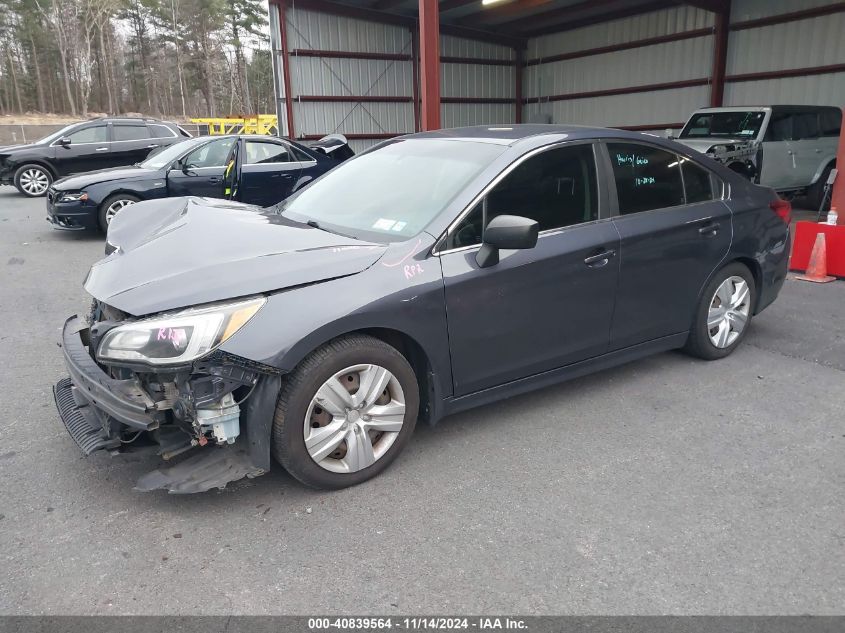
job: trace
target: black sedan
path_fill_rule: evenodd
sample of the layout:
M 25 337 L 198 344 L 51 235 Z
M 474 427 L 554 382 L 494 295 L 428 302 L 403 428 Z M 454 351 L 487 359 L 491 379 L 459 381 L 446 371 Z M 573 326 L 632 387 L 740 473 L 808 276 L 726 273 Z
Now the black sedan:
M 72 316 L 63 327 L 63 350 L 70 377 L 55 385 L 55 396 L 61 417 L 83 452 L 150 450 L 166 459 L 190 451 L 188 459 L 142 476 L 137 488 L 196 492 L 269 471 L 272 456 L 297 479 L 316 488 L 337 488 L 360 483 L 384 470 L 410 440 L 417 421 L 433 423 L 446 415 L 677 347 L 708 361 L 725 357 L 740 345 L 754 316 L 775 301 L 787 275 L 790 205 L 768 190 L 682 145 L 644 134 L 596 128 L 528 126 L 459 129 L 417 134 L 389 141 L 350 160 L 275 207 L 267 209 L 193 198 L 147 202 L 117 216 L 108 232 L 115 251 L 92 267 L 84 286 L 95 299 L 89 323 Z
M 275 136 L 223 136 L 191 138 L 161 150 L 136 165 L 115 169 L 105 169 L 58 180 L 49 189 L 47 195 L 47 219 L 55 228 L 65 230 L 106 229 L 110 221 L 120 209 L 143 200 L 189 195 L 229 199 L 262 206 L 275 204 L 320 175 L 333 168 L 350 153 L 345 138 L 339 135 L 323 138 L 313 149 Z
M 29 197 L 44 196 L 54 179 L 72 174 L 111 167 L 131 165 L 144 159 L 152 151 L 191 136 L 175 124 L 154 119 L 118 118 L 97 118 L 70 125 L 34 143 L 0 148 L 0 184 L 15 186 L 19 192 Z

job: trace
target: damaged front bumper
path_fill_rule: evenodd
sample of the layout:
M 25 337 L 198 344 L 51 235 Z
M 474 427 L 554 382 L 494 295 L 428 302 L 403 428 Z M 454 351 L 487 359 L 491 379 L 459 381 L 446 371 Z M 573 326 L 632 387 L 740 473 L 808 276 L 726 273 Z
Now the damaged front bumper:
M 140 490 L 166 489 L 172 493 L 192 493 L 223 487 L 230 481 L 263 474 L 270 469 L 270 433 L 274 407 L 281 380 L 279 375 L 238 358 L 222 354 L 164 374 L 146 373 L 123 369 L 115 371 L 117 378 L 103 370 L 89 352 L 91 332 L 82 319 L 71 317 L 63 326 L 62 349 L 70 377 L 59 381 L 54 388 L 54 398 L 61 418 L 72 438 L 86 455 L 102 449 L 110 452 L 153 451 L 166 460 L 189 451 L 194 454 L 175 465 L 158 469 L 140 478 L 136 487 Z M 234 393 L 241 393 L 244 404 L 235 400 Z

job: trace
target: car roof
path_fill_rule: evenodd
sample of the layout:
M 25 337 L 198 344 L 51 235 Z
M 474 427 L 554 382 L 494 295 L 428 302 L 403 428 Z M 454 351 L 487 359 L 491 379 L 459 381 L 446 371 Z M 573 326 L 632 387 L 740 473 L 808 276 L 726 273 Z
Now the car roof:
M 405 139 L 432 139 L 480 142 L 512 146 L 529 139 L 537 141 L 546 138 L 551 141 L 564 139 L 571 140 L 581 140 L 610 137 L 634 140 L 643 140 L 644 135 L 655 139 L 653 135 L 612 128 L 557 124 L 515 124 L 511 125 L 477 126 L 444 129 L 407 135 L 400 138 Z

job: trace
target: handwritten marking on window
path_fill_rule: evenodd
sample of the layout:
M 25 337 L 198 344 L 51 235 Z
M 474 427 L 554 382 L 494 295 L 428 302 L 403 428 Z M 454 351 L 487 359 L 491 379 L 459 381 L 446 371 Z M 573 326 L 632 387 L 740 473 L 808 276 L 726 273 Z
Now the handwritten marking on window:
M 627 154 L 617 153 L 615 157 L 618 165 L 645 165 L 649 164 L 649 159 L 643 156 L 639 156 L 635 154 Z
M 634 179 L 635 185 L 636 186 L 655 184 L 656 181 L 654 177 L 638 177 Z

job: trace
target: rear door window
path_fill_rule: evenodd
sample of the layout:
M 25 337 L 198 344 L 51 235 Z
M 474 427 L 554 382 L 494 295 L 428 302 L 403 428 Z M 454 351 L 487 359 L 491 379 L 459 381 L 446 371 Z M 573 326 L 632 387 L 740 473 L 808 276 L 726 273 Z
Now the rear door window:
M 820 134 L 825 137 L 839 137 L 842 124 L 842 111 L 837 108 L 823 109 L 819 114 Z
M 608 143 L 607 147 L 610 155 L 617 194 L 620 215 L 624 215 L 685 204 L 685 198 L 679 156 L 671 152 L 647 145 L 622 143 Z
M 124 141 L 145 140 L 149 138 L 149 133 L 145 125 L 134 125 L 134 126 L 115 124 L 112 131 L 114 141 Z
M 804 112 L 796 113 L 793 118 L 793 140 L 809 140 L 819 138 L 819 128 L 818 113 L 815 111 Z
M 286 146 L 277 143 L 258 141 L 246 141 L 246 159 L 245 164 L 287 163 L 293 160 Z

